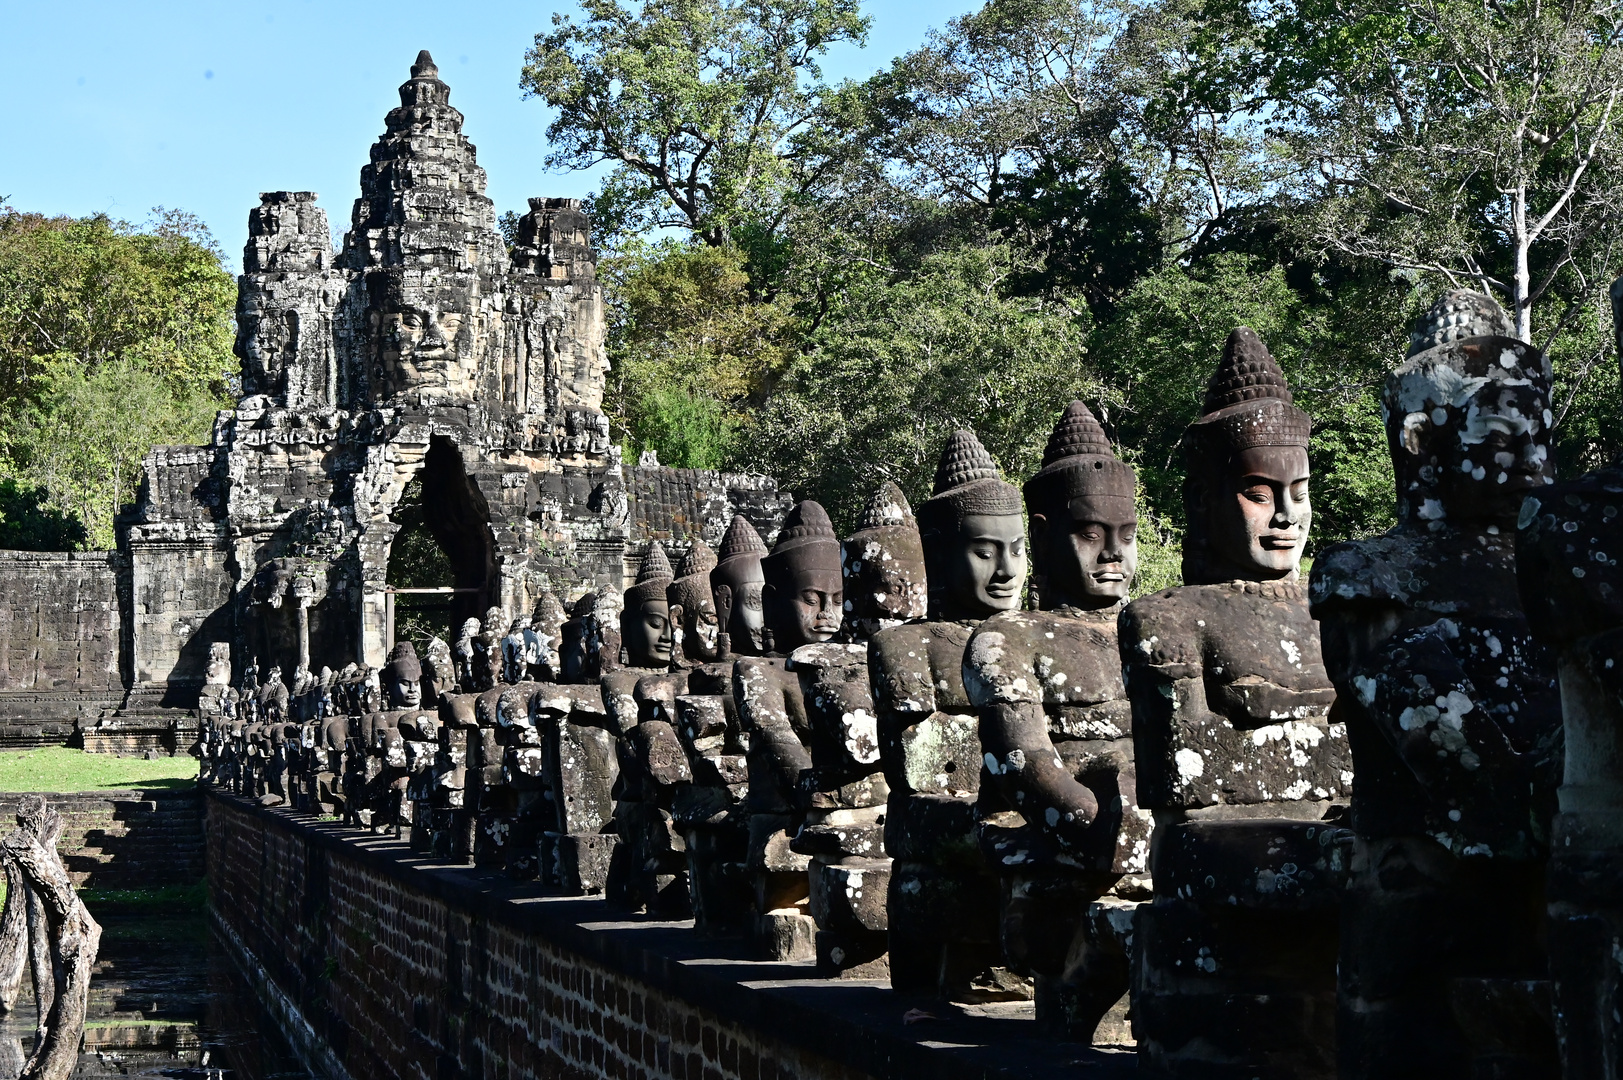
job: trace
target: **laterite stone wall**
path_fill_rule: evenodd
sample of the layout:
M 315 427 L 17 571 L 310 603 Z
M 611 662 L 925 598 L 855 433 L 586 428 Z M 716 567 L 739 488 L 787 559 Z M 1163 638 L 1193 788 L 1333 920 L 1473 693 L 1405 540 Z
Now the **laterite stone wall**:
M 395 842 L 248 803 L 210 789 L 206 797 L 211 909 L 220 935 L 285 1010 L 296 1011 L 314 1044 L 306 1053 L 340 1080 L 424 1080 L 570 1078 L 709 1080 L 857 1080 L 868 1077 L 950 1080 L 1068 1077 L 1089 1048 L 1046 1040 L 982 1046 L 981 1018 L 963 1018 L 929 1029 L 908 1027 L 908 1004 L 883 985 L 811 979 L 809 970 L 721 956 L 685 924 L 622 921 L 598 899 L 550 897 L 473 868 L 429 867 Z M 1126 1057 L 1084 1061 L 1101 1080 L 1125 1075 Z M 1009 1020 L 984 1020 L 1007 1035 Z

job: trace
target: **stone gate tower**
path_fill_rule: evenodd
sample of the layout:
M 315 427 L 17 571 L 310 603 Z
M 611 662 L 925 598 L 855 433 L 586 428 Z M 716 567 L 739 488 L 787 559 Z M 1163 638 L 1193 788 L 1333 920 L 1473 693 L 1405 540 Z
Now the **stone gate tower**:
M 157 447 L 148 459 L 139 503 L 123 523 L 130 562 L 129 669 L 133 694 L 181 705 L 201 682 L 211 642 L 230 641 L 239 669 L 247 656 L 290 673 L 299 665 L 381 664 L 388 649 L 385 576 L 398 506 L 409 480 L 421 477 L 426 523 L 454 568 L 459 618 L 501 606 L 507 617 L 530 612 L 545 587 L 568 599 L 596 586 L 618 591 L 653 538 L 681 547 L 698 535 L 716 544 L 734 513 L 743 512 L 767 536 L 776 530 L 787 504 L 768 478 L 622 464 L 600 409 L 607 368 L 604 304 L 586 217 L 576 199 L 531 199 L 511 249 L 500 232 L 473 145 L 427 51 L 418 57 L 365 167 L 342 250 L 332 251 L 327 217 L 310 192 L 269 192 L 251 213 L 237 311 L 243 399 L 219 415 L 209 447 Z

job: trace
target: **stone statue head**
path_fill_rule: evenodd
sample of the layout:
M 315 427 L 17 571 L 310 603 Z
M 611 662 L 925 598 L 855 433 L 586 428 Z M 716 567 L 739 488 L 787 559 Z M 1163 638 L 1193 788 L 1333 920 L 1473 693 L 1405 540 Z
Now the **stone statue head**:
M 387 397 L 408 395 L 436 400 L 471 400 L 476 395 L 480 332 L 476 298 L 471 276 L 430 270 L 390 270 L 368 276 L 373 305 L 369 318 L 376 368 Z
M 917 514 L 927 572 L 929 618 L 940 620 L 981 620 L 997 612 L 1018 609 L 1026 577 L 1028 556 L 1019 490 L 999 477 L 997 465 L 972 431 L 958 430 L 949 437 L 939 460 L 931 498 L 920 504 Z
M 564 607 L 555 593 L 550 589 L 543 589 L 539 597 L 533 613 L 532 624 L 537 633 L 547 637 L 555 647 L 563 624 L 567 617 Z
M 667 590 L 673 578 L 672 568 L 662 545 L 656 541 L 651 544 L 634 586 L 624 592 L 624 604 L 620 614 L 620 631 L 629 664 L 635 667 L 664 668 L 670 665 L 674 639 Z
M 1399 521 L 1407 526 L 1435 529 L 1464 524 L 1505 527 L 1514 525 L 1524 496 L 1553 482 L 1549 397 L 1552 376 L 1549 362 L 1538 350 L 1509 336 L 1509 321 L 1490 298 L 1476 293 L 1457 291 L 1444 295 L 1416 325 L 1408 358 L 1388 376 L 1383 393 L 1383 411 L 1397 485 Z
M 222 642 L 215 642 L 210 644 L 210 651 L 205 680 L 207 685 L 225 686 L 229 684 L 231 673 L 230 644 Z
M 668 587 L 667 596 L 670 607 L 670 617 L 680 636 L 682 658 L 689 663 L 706 663 L 718 659 L 719 622 L 710 580 L 711 572 L 718 563 L 716 555 L 703 540 L 696 538 L 681 564 L 678 577 Z
M 480 620 L 476 618 L 467 618 L 460 628 L 458 638 L 459 643 L 464 644 L 469 643 L 480 634 L 481 628 Z
M 1136 477 L 1131 467 L 1117 458 L 1101 426 L 1083 402 L 1074 400 L 1065 410 L 1050 436 L 1039 471 L 1023 487 L 1030 519 L 1033 555 L 1040 584 L 1037 591 L 1040 607 L 1049 610 L 1064 606 L 1087 610 L 1108 608 L 1127 599 L 1137 567 Z
M 506 621 L 502 609 L 498 606 L 491 606 L 487 611 L 483 620 L 483 633 L 499 638 L 501 634 L 500 627 Z
M 843 585 L 840 546 L 828 516 L 822 505 L 807 499 L 791 509 L 770 553 L 762 561 L 762 605 L 767 648 L 783 656 L 803 645 L 828 641 L 839 631 L 843 612 Z
M 735 514 L 723 538 L 716 567 L 710 573 L 711 588 L 721 634 L 718 638 L 718 650 L 741 655 L 760 655 L 764 650 L 764 621 L 761 603 L 761 592 L 764 579 L 761 564 L 767 549 L 753 525 L 741 514 Z
M 422 668 L 414 646 L 410 641 L 399 641 L 392 649 L 382 671 L 381 683 L 390 708 L 403 709 L 415 709 L 420 707 L 422 696 Z
M 1311 521 L 1307 448 L 1312 420 L 1294 404 L 1280 367 L 1254 332 L 1242 326 L 1229 335 L 1219 367 L 1208 385 L 1201 416 L 1185 431 L 1184 449 L 1187 468 L 1184 495 L 1188 528 L 1183 547 L 1183 575 L 1186 585 L 1236 580 L 1294 579 L 1308 538 Z
M 563 682 L 577 684 L 589 681 L 592 672 L 598 669 L 593 612 L 597 602 L 597 594 L 588 592 L 573 603 L 570 616 L 560 627 L 559 656 L 560 674 Z
M 856 532 L 842 544 L 846 630 L 853 640 L 866 640 L 881 629 L 924 616 L 926 609 L 926 572 L 920 530 L 903 492 L 897 485 L 886 480 L 867 502 Z

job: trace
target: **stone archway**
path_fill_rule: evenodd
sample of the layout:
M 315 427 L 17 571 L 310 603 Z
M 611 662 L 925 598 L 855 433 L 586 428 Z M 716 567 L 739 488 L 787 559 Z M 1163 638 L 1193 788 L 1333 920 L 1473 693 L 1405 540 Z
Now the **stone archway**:
M 390 589 L 443 588 L 456 590 L 442 595 L 399 593 L 393 605 L 392 637 L 414 636 L 400 632 L 403 613 L 407 616 L 404 625 L 413 625 L 410 613 L 419 611 L 421 628 L 453 640 L 456 628 L 467 618 L 482 618 L 488 607 L 499 600 L 494 543 L 487 503 L 465 471 L 460 453 L 451 439 L 440 434 L 432 438 L 419 470 L 409 483 L 391 518 L 399 528 L 390 544 L 385 583 Z

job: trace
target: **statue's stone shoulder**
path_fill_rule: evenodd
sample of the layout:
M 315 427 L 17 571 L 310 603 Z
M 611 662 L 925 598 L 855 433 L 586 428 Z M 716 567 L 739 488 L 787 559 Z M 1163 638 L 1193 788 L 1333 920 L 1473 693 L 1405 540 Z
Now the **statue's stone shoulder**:
M 1048 706 L 1089 705 L 1124 697 L 1114 617 L 1093 617 L 1072 613 L 1020 611 L 999 613 L 985 621 L 970 638 L 963 661 L 964 686 L 970 705 L 1034 703 Z
M 876 707 L 882 710 L 924 714 L 936 711 L 952 711 L 969 707 L 962 676 L 964 651 L 976 627 L 963 622 L 932 622 L 918 621 L 884 629 L 874 636 L 869 647 L 870 676 Z
M 1310 608 L 1317 618 L 1322 610 L 1363 603 L 1410 605 L 1426 582 L 1416 578 L 1415 568 L 1422 555 L 1422 538 L 1400 534 L 1387 535 L 1338 543 L 1320 551 L 1313 561 L 1308 592 Z
M 1186 586 L 1166 590 L 1140 597 L 1125 608 L 1118 622 L 1118 640 L 1122 664 L 1127 665 L 1146 663 L 1162 669 L 1176 669 L 1172 674 L 1182 677 L 1195 677 L 1203 665 L 1203 646 L 1207 625 L 1203 606 L 1193 602 L 1202 586 Z

